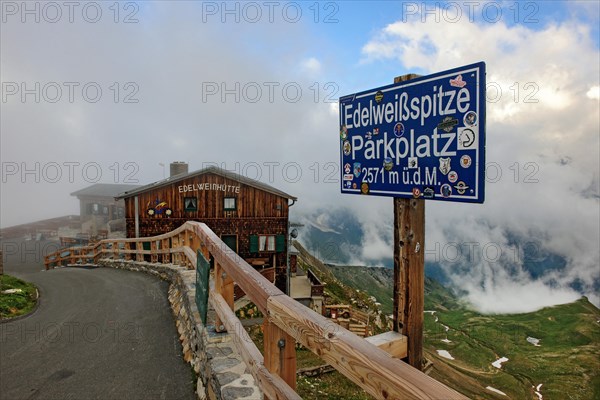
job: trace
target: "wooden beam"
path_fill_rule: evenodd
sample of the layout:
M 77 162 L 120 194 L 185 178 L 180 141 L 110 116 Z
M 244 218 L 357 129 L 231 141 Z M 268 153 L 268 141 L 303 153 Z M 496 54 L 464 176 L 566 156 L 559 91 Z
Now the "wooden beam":
M 421 371 L 423 358 L 422 348 L 423 344 L 424 299 L 424 256 L 425 224 L 425 201 L 421 199 L 408 199 L 394 198 L 394 311 L 393 315 L 394 319 L 393 327 L 395 331 L 403 334 L 408 337 L 408 363 Z
M 394 302 L 393 313 L 393 330 L 408 337 L 408 354 L 407 361 L 412 367 L 422 370 L 423 356 L 424 286 L 424 256 L 425 234 L 425 201 L 421 199 L 414 199 L 394 198 L 394 271 L 393 298 Z M 420 76 L 415 74 L 408 74 L 394 78 L 394 83 L 406 82 Z
M 266 368 L 274 375 L 279 375 L 294 391 L 296 388 L 296 360 L 295 341 L 293 337 L 289 335 L 282 329 L 269 320 L 269 318 L 265 318 L 263 323 L 264 345 L 264 363 Z
M 389 331 L 375 336 L 366 337 L 365 340 L 383 350 L 394 357 L 399 358 L 405 358 L 407 355 L 407 337 L 397 332 L 393 331 Z
M 466 399 L 466 397 L 405 363 L 392 357 L 387 353 L 290 298 L 282 295 L 268 298 L 268 314 L 273 323 L 292 335 L 298 341 L 377 399 L 403 399 L 437 399 Z

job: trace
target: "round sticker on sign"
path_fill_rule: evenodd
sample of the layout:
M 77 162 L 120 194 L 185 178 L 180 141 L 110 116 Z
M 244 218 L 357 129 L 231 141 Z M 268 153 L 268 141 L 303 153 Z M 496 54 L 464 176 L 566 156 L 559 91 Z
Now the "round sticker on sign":
M 394 135 L 397 137 L 402 137 L 405 131 L 405 128 L 403 124 L 399 122 L 394 126 Z
M 384 160 L 383 166 L 386 171 L 388 171 L 392 170 L 393 166 L 394 165 L 392 160 L 390 157 L 386 157 Z
M 346 125 L 343 125 L 340 130 L 340 136 L 341 140 L 346 140 L 348 136 L 347 128 Z
M 362 183 L 361 186 L 361 193 L 364 194 L 369 194 L 369 187 L 368 183 Z
M 351 151 L 351 145 L 349 141 L 347 140 L 343 142 L 343 152 L 346 156 L 350 155 Z
M 462 181 L 460 181 L 454 186 L 458 193 L 462 195 L 462 193 L 463 195 L 468 188 L 470 188 Z
M 460 160 L 460 163 L 463 168 L 467 168 L 471 166 L 471 157 L 468 155 L 463 155 Z
M 443 184 L 440 189 L 440 194 L 445 198 L 447 198 L 451 196 L 452 192 L 452 187 L 448 184 Z
M 458 174 L 454 171 L 450 171 L 448 174 L 448 179 L 450 183 L 455 183 L 458 179 Z
M 473 126 L 477 124 L 477 115 L 474 111 L 470 111 L 465 114 L 463 121 L 466 126 Z

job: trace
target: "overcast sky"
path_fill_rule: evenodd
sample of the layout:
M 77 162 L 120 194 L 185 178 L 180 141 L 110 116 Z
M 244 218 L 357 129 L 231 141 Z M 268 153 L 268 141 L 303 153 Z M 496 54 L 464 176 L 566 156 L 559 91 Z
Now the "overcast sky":
M 162 178 L 171 161 L 187 161 L 192 171 L 213 163 L 274 185 L 300 198 L 291 215 L 299 219 L 318 210 L 345 206 L 355 211 L 368 234 L 359 260 L 368 263 L 391 251 L 391 200 L 339 194 L 339 137 L 337 100 L 340 96 L 391 83 L 394 76 L 410 73 L 426 74 L 485 60 L 488 74 L 487 162 L 490 166 L 484 205 L 427 203 L 427 241 L 431 248 L 453 242 L 495 243 L 505 256 L 520 250 L 510 247 L 507 231 L 542 239 L 542 246 L 567 258 L 568 268 L 533 281 L 524 275 L 516 280 L 494 262 L 484 259 L 474 265 L 469 278 L 457 272 L 453 276 L 483 311 L 519 310 L 574 300 L 578 295 L 565 286 L 574 280 L 582 281 L 587 293 L 598 305 L 598 296 L 590 287 L 599 274 L 599 72 L 598 2 L 473 2 L 429 3 L 417 2 L 161 2 L 75 2 L 70 6 L 59 3 L 2 1 L 1 29 L 1 149 L 2 177 L 0 226 L 4 227 L 78 212 L 78 202 L 68 194 L 97 182 L 146 184 Z

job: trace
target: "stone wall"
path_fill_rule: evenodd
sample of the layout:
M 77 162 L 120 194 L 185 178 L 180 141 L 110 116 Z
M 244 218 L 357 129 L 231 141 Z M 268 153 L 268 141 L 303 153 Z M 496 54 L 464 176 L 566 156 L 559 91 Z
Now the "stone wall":
M 251 400 L 263 399 L 263 395 L 236 349 L 231 336 L 226 333 L 215 333 L 214 328 L 214 311 L 209 309 L 208 326 L 203 326 L 195 301 L 195 271 L 171 264 L 155 264 L 144 262 L 103 259 L 98 262 L 100 266 L 150 273 L 170 283 L 168 295 L 182 347 L 184 360 L 192 365 L 197 377 L 197 399 L 224 400 L 242 399 Z

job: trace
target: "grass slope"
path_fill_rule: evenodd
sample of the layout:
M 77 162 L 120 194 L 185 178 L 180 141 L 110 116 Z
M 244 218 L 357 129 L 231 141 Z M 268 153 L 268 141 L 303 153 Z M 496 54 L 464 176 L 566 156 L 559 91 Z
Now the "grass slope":
M 18 289 L 22 292 L 6 294 L 8 293 L 0 293 L 0 318 L 3 319 L 11 318 L 29 313 L 35 306 L 37 297 L 36 290 L 34 285 L 9 275 L 0 275 L 0 292 L 6 291 L 12 289 Z
M 442 305 L 435 314 L 428 313 L 425 317 L 425 347 L 437 361 L 447 364 L 450 368 L 437 371 L 433 376 L 453 386 L 474 398 L 490 398 L 490 391 L 479 391 L 490 386 L 503 392 L 512 398 L 524 399 L 535 398 L 533 388 L 543 384 L 540 391 L 544 399 L 600 399 L 600 311 L 586 299 L 583 298 L 573 303 L 546 308 L 532 313 L 509 315 L 485 315 L 463 308 L 454 308 Z M 440 359 L 437 354 L 437 350 L 447 350 L 455 360 Z M 510 359 L 499 368 L 492 366 L 492 362 L 503 356 Z M 538 347 L 527 341 L 527 337 L 540 339 Z M 474 378 L 478 384 L 473 384 L 470 378 Z
M 391 314 L 393 309 L 392 289 L 391 285 L 393 277 L 393 270 L 382 268 L 370 268 L 366 272 L 365 267 L 357 266 L 343 266 L 326 264 L 336 278 L 344 284 L 351 287 L 366 291 L 369 295 L 374 296 L 381 305 L 382 311 L 387 314 Z
M 535 390 L 542 383 L 540 390 L 544 400 L 561 399 L 600 399 L 600 311 L 584 297 L 573 303 L 541 309 L 533 313 L 504 315 L 484 315 L 475 311 L 467 304 L 463 302 L 448 289 L 432 279 L 425 278 L 425 310 L 432 311 L 425 314 L 424 338 L 424 350 L 427 357 L 435 362 L 431 376 L 474 399 L 538 399 Z M 327 283 L 326 289 L 336 297 L 336 301 L 349 303 L 357 288 L 363 293 L 376 297 L 384 312 L 391 310 L 391 300 L 393 271 L 366 267 L 325 265 L 300 247 L 301 258 Z M 494 367 L 491 363 L 502 357 L 510 359 L 499 368 Z M 455 360 L 450 360 L 440 356 L 436 350 L 447 350 Z M 528 336 L 540 340 L 537 346 L 527 341 Z M 505 392 L 505 396 L 489 390 L 487 386 Z
M 532 313 L 503 315 L 484 315 L 475 311 L 446 288 L 434 280 L 425 278 L 425 310 L 432 311 L 425 314 L 424 349 L 426 356 L 434 362 L 433 377 L 475 399 L 538 399 L 534 388 L 541 384 L 540 392 L 545 400 L 560 399 L 600 399 L 600 311 L 584 297 L 573 303 L 542 309 Z M 337 266 L 314 263 L 314 257 L 310 261 L 313 269 L 327 269 L 319 272 L 329 289 L 331 278 L 339 286 L 363 291 L 377 298 L 384 312 L 390 313 L 392 304 L 391 300 L 393 271 L 376 268 L 352 266 Z M 500 368 L 493 367 L 491 363 L 502 357 L 509 358 Z M 455 360 L 449 360 L 440 356 L 436 350 L 447 350 Z M 538 347 L 527 341 L 528 336 L 540 340 Z M 353 289 L 338 292 L 341 302 L 345 301 L 343 293 L 353 293 Z M 506 397 L 487 389 L 488 386 L 504 392 Z

